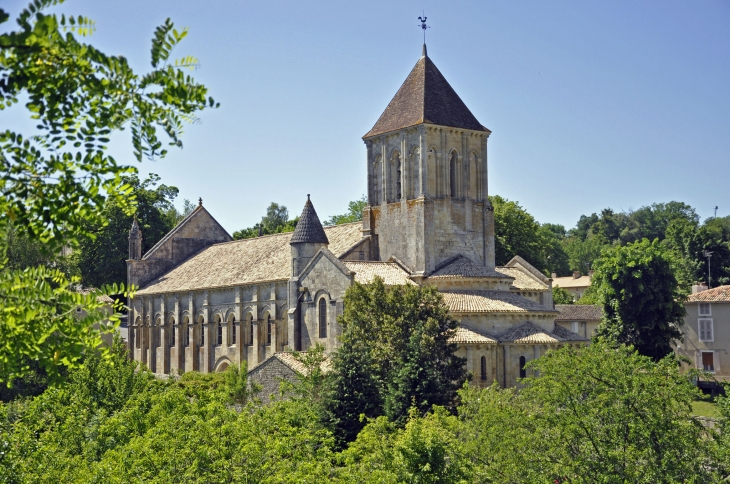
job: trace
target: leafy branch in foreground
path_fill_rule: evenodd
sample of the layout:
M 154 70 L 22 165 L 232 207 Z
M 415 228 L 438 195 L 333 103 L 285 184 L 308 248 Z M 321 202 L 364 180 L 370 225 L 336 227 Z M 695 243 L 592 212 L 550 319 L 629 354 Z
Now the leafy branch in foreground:
M 35 0 L 16 17 L 18 28 L 12 31 L 4 25 L 11 16 L 0 8 L 0 23 L 7 31 L 0 35 L 0 110 L 8 109 L 26 99 L 25 107 L 36 124 L 32 134 L 9 129 L 0 132 L 0 323 L 0 381 L 10 385 L 12 380 L 30 372 L 28 361 L 33 359 L 53 378 L 59 377 L 59 368 L 80 366 L 83 353 L 98 350 L 102 333 L 117 326 L 121 304 L 112 304 L 113 315 L 107 314 L 98 296 L 123 293 L 125 289 L 113 287 L 80 295 L 76 289 L 79 279 L 65 277 L 60 271 L 42 267 L 9 269 L 7 234 L 14 229 L 29 240 L 42 242 L 48 254 L 57 253 L 62 246 L 77 246 L 81 239 L 94 238 L 93 228 L 107 225 L 102 208 L 108 198 L 130 216 L 136 207 L 131 185 L 123 178 L 136 175 L 136 167 L 121 165 L 107 151 L 111 134 L 130 126 L 135 159 L 162 157 L 167 153 L 160 136 L 166 137 L 169 145 L 181 147 L 182 124 L 195 121 L 197 112 L 219 105 L 207 94 L 207 89 L 182 70 L 195 67 L 198 61 L 189 56 L 175 62 L 171 57 L 173 50 L 187 34 L 187 30 L 177 31 L 169 19 L 155 31 L 151 52 L 153 71 L 138 76 L 123 56 L 107 55 L 76 37 L 91 36 L 96 26 L 87 17 L 46 14 L 44 10 L 64 0 Z
M 187 30 L 178 33 L 169 19 L 155 31 L 151 50 L 153 71 L 141 76 L 134 73 L 124 57 L 104 54 L 91 45 L 79 41 L 73 34 L 91 35 L 93 22 L 88 19 L 42 14 L 43 8 L 61 2 L 40 0 L 31 4 L 17 19 L 19 29 L 0 35 L 0 109 L 11 108 L 22 96 L 29 98 L 25 106 L 37 124 L 35 133 L 28 135 L 8 129 L 0 133 L 0 210 L 8 220 L 46 242 L 74 239 L 83 234 L 86 222 L 98 222 L 99 210 L 106 196 L 115 198 L 130 214 L 134 207 L 127 198 L 131 187 L 121 182 L 121 176 L 135 171 L 132 167 L 120 165 L 106 151 L 112 132 L 131 126 L 135 158 L 166 156 L 158 131 L 162 129 L 169 139 L 169 145 L 181 147 L 182 124 L 196 120 L 195 112 L 218 105 L 207 94 L 207 88 L 183 72 L 183 68 L 193 68 L 198 61 L 189 56 L 169 63 L 172 50 L 187 35 Z M 0 9 L 0 25 L 8 20 L 9 15 Z

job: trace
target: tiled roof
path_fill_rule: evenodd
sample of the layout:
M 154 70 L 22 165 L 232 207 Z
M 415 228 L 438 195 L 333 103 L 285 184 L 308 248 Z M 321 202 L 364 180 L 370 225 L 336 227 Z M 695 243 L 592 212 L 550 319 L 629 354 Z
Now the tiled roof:
M 409 274 L 401 267 L 397 263 L 391 262 L 363 261 L 343 261 L 344 265 L 350 270 L 355 272 L 355 281 L 364 284 L 372 283 L 376 276 L 381 277 L 386 285 L 416 285 L 409 277 Z
M 299 243 L 329 243 L 323 227 L 311 202 L 307 194 L 308 198 L 290 241 L 290 244 Z
M 462 326 L 456 329 L 456 334 L 448 340 L 453 343 L 463 344 L 467 343 L 476 344 L 497 344 L 497 340 L 493 338 Z
M 307 375 L 308 371 L 305 365 L 298 360 L 291 352 L 278 352 L 268 358 L 275 358 L 296 372 L 302 375 Z M 325 372 L 329 371 L 331 362 L 328 358 L 320 365 L 321 370 Z M 263 365 L 263 362 L 259 365 L 259 366 Z
M 216 244 L 205 248 L 165 274 L 156 279 L 136 293 L 140 295 L 194 290 L 250 284 L 264 281 L 285 280 L 291 277 L 291 253 L 290 242 L 292 232 Z M 360 222 L 338 225 L 324 229 L 330 242 L 327 248 L 338 257 L 362 238 Z
M 441 263 L 432 274 L 427 277 L 430 279 L 467 278 L 499 278 L 504 279 L 508 276 L 496 271 L 490 271 L 485 267 L 475 263 L 463 255 L 458 255 Z
M 499 338 L 500 342 L 506 343 L 525 344 L 550 344 L 559 343 L 565 341 L 563 338 L 541 328 L 533 323 L 528 321 L 519 326 L 513 328 Z
M 524 272 L 520 269 L 515 267 L 495 267 L 496 271 L 504 275 L 511 277 L 515 279 L 512 283 L 513 288 L 517 290 L 526 291 L 532 290 L 533 291 L 543 291 L 548 289 L 547 285 L 537 280 Z
M 552 333 L 557 336 L 561 338 L 565 341 L 572 342 L 587 342 L 591 339 L 586 338 L 563 327 L 555 323 Z
M 730 285 L 725 285 L 710 289 L 688 296 L 687 302 L 730 302 Z
M 115 302 L 111 297 L 105 294 L 101 294 L 96 297 L 96 301 L 99 303 L 111 304 Z M 90 293 L 98 291 L 97 289 L 93 288 L 84 288 L 80 286 L 75 287 L 75 291 L 85 296 L 89 295 Z
M 559 304 L 554 306 L 560 313 L 556 319 L 558 321 L 581 321 L 602 320 L 602 308 L 598 305 L 585 305 L 577 304 L 561 305 Z
M 553 280 L 553 287 L 572 288 L 589 287 L 592 279 L 588 276 L 581 276 L 577 278 L 570 276 L 567 277 L 558 277 Z
M 510 292 L 504 291 L 487 290 L 485 291 L 448 291 L 442 292 L 445 303 L 453 313 L 533 313 L 537 312 L 544 313 L 555 313 L 556 311 L 543 306 L 531 300 Z
M 364 137 L 365 138 L 419 124 L 426 123 L 459 128 L 482 131 L 489 131 L 481 125 L 442 75 L 429 57 L 421 57 L 374 126 Z

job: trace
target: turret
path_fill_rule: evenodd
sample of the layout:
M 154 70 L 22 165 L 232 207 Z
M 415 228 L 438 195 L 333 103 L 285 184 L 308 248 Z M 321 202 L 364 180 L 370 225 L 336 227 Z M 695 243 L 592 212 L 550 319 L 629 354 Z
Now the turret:
M 304 269 L 320 248 L 328 246 L 329 242 L 323 227 L 311 202 L 309 193 L 305 206 L 290 241 L 292 258 L 292 277 L 298 276 Z
M 132 226 L 130 230 L 128 239 L 129 241 L 129 260 L 140 260 L 142 255 L 142 234 L 138 224 L 137 216 L 135 215 Z

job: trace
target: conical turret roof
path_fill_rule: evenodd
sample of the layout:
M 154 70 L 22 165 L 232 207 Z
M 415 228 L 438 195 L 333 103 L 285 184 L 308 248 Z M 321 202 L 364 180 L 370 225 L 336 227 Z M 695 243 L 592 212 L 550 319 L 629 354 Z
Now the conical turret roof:
M 424 123 L 489 132 L 487 128 L 481 125 L 440 72 L 433 62 L 425 53 L 425 48 L 424 53 L 374 126 L 363 138 L 367 138 L 381 134 Z
M 290 244 L 301 243 L 320 243 L 329 244 L 327 236 L 310 199 L 308 194 L 308 198 L 290 241 Z

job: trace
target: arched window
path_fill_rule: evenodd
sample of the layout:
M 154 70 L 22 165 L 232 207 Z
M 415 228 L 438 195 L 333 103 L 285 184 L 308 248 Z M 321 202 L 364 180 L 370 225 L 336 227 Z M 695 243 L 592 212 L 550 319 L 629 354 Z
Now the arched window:
M 266 329 L 267 333 L 266 342 L 267 345 L 270 345 L 272 340 L 272 324 L 270 318 L 270 316 L 267 312 L 265 324 L 266 322 Z
M 522 355 L 519 360 L 520 370 L 520 378 L 525 378 L 526 376 L 526 368 L 525 370 L 526 358 Z
M 236 343 L 236 333 L 235 316 L 231 316 L 229 319 L 229 323 L 231 338 L 231 345 L 235 345 Z
M 457 166 L 457 154 L 455 150 L 451 154 L 449 164 L 450 193 L 450 197 L 458 197 L 457 185 L 458 187 L 457 180 L 458 173 Z
M 200 342 L 200 346 L 204 346 L 205 344 L 205 337 L 204 322 L 204 318 L 201 316 L 198 321 L 199 325 L 199 332 L 200 336 L 199 340 Z
M 135 340 L 135 345 L 138 350 L 141 346 L 140 325 L 141 327 L 142 322 L 140 318 L 137 318 L 135 322 L 134 334 Z
M 481 380 L 487 380 L 487 368 L 486 357 L 482 355 L 481 360 Z
M 161 319 L 157 319 L 155 323 L 154 331 L 153 335 L 154 341 L 154 346 L 155 348 L 160 347 L 160 334 L 162 322 Z
M 170 346 L 175 346 L 176 342 L 176 327 L 174 319 L 172 320 L 171 321 L 171 331 L 170 342 Z
M 326 300 L 323 296 L 319 301 L 319 309 L 318 313 L 319 325 L 319 338 L 327 338 L 327 309 Z
M 223 343 L 223 326 L 222 322 L 219 317 L 216 324 L 217 330 L 217 345 L 222 345 Z
M 254 333 L 255 327 L 253 319 L 251 314 L 250 313 L 248 317 L 249 319 L 249 325 L 248 323 L 249 329 L 249 345 L 253 345 L 254 343 Z
M 184 321 L 183 330 L 183 343 L 185 347 L 189 346 L 190 341 L 190 337 L 189 330 L 190 332 L 189 322 L 189 318 L 185 317 Z

